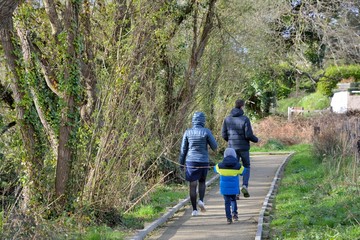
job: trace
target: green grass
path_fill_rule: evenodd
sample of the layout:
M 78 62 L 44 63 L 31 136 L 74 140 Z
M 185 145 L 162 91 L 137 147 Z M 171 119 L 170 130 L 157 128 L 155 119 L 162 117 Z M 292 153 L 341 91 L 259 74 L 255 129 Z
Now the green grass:
M 315 93 L 308 94 L 302 97 L 296 97 L 283 99 L 278 101 L 276 109 L 276 112 L 284 116 L 287 116 L 288 112 L 288 107 L 302 107 L 306 110 L 320 110 L 328 108 L 330 105 L 330 98 L 324 95 L 319 92 L 315 92 Z
M 280 152 L 291 152 L 295 151 L 298 152 L 302 152 L 303 150 L 310 151 L 309 146 L 306 144 L 300 144 L 291 146 L 287 146 L 275 139 L 269 139 L 267 143 L 263 146 L 261 147 L 254 145 L 251 146 L 250 151 L 251 152 L 275 152 L 273 153 Z
M 277 103 L 276 111 L 279 115 L 280 114 L 284 116 L 287 116 L 288 112 L 288 107 L 292 107 L 297 106 L 298 108 L 301 97 L 294 97 L 292 98 L 288 98 L 280 100 Z
M 292 148 L 297 151 L 286 167 L 284 176 L 275 200 L 275 207 L 273 211 L 273 219 L 270 224 L 272 239 L 360 239 L 360 202 L 359 187 L 347 187 L 338 179 L 333 179 L 332 175 L 328 173 L 323 164 L 312 157 L 310 146 L 303 145 L 299 145 Z M 336 185 L 333 181 L 339 181 Z
M 134 228 L 139 229 L 144 228 L 145 222 L 149 222 L 153 221 L 163 214 L 165 213 L 167 207 L 171 207 L 177 204 L 181 200 L 187 197 L 188 193 L 187 187 L 183 185 L 172 185 L 168 186 L 162 185 L 157 188 L 150 196 L 150 200 L 146 203 L 142 204 L 137 207 L 132 211 L 124 215 L 123 218 L 125 225 L 130 228 Z
M 89 228 L 85 235 L 79 235 L 75 237 L 75 239 L 82 240 L 101 240 L 105 239 L 114 240 L 121 240 L 125 239 L 126 235 L 125 233 L 120 231 L 114 230 L 109 227 L 103 226 L 99 226 L 97 227 L 93 227 Z
M 303 109 L 310 110 L 319 110 L 328 108 L 330 105 L 330 98 L 326 96 L 325 96 L 319 92 L 315 92 L 305 96 L 299 101 L 299 106 L 301 106 L 305 108 Z
M 188 189 L 186 185 L 178 185 L 173 184 L 169 185 L 161 185 L 154 189 L 145 200 L 129 212 L 121 215 L 121 226 L 117 226 L 113 228 L 109 227 L 104 224 L 98 225 L 93 225 L 82 229 L 82 233 L 78 232 L 69 233 L 69 237 L 63 239 L 91 240 L 121 240 L 133 234 L 134 230 L 143 229 L 147 222 L 151 222 L 155 220 L 165 213 L 168 207 L 172 207 L 178 203 L 181 200 L 187 197 L 188 193 Z M 64 238 L 60 236 L 60 240 Z

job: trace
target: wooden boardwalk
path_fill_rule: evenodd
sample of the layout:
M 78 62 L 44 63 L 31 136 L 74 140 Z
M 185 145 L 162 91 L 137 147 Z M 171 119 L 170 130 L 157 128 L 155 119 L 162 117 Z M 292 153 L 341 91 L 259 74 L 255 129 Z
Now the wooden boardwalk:
M 187 240 L 194 239 L 198 240 L 203 239 L 229 239 L 246 240 L 260 239 L 257 235 L 259 216 L 265 200 L 280 166 L 285 162 L 289 155 L 253 155 L 251 158 L 251 175 L 250 179 L 249 190 L 251 197 L 246 199 L 242 197 L 238 202 L 239 221 L 229 225 L 226 222 L 224 207 L 224 201 L 219 192 L 218 180 L 215 180 L 213 184 L 208 187 L 205 198 L 205 202 L 207 211 L 195 217 L 191 217 L 191 204 L 188 202 L 181 208 L 169 219 L 162 219 L 165 223 L 145 235 L 144 237 L 136 236 L 131 239 L 166 240 Z

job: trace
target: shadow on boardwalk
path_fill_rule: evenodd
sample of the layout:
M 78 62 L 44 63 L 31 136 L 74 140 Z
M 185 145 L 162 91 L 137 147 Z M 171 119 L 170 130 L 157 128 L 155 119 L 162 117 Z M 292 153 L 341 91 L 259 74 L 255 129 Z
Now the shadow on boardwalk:
M 187 199 L 184 202 L 183 207 L 176 209 L 177 213 L 171 214 L 172 218 L 168 219 L 169 215 L 164 215 L 162 220 L 157 222 L 165 223 L 158 227 L 154 230 L 150 229 L 146 232 L 146 228 L 131 239 L 146 239 L 151 240 L 156 239 L 163 240 L 216 239 L 235 239 L 239 240 L 256 239 L 261 239 L 258 229 L 258 221 L 262 222 L 262 216 L 264 201 L 267 201 L 269 189 L 273 188 L 275 175 L 280 173 L 279 168 L 289 158 L 289 154 L 283 155 L 267 155 L 251 155 L 251 174 L 249 188 L 251 198 L 241 198 L 238 202 L 239 221 L 229 225 L 227 225 L 224 208 L 224 201 L 222 196 L 219 192 L 218 179 L 215 179 L 214 183 L 209 187 L 205 197 L 205 202 L 207 211 L 195 217 L 191 216 L 192 209 Z M 260 231 L 262 226 L 260 223 Z

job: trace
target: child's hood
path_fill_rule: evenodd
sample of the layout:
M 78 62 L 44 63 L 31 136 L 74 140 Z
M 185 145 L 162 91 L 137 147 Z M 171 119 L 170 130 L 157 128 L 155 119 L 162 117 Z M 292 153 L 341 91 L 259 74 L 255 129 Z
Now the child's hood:
M 237 156 L 235 150 L 232 148 L 226 148 L 224 152 L 224 157 L 231 156 L 235 157 L 236 159 Z
M 218 164 L 218 167 L 222 169 L 240 169 L 241 167 L 240 163 L 239 162 L 236 157 L 229 155 L 224 158 L 223 161 Z

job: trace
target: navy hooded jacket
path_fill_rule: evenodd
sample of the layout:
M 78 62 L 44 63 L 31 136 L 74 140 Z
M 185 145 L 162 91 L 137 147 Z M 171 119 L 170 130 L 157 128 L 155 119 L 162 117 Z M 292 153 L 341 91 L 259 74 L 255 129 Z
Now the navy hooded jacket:
M 202 112 L 195 112 L 192 119 L 192 128 L 186 130 L 183 136 L 179 160 L 179 164 L 183 165 L 187 162 L 192 162 L 196 164 L 196 162 L 201 163 L 209 163 L 208 148 L 208 144 L 214 152 L 217 148 L 217 143 L 214 137 L 209 129 L 205 128 L 205 114 Z
M 239 179 L 238 175 L 239 175 L 243 174 L 244 168 L 237 159 L 235 150 L 231 148 L 226 148 L 223 161 L 214 166 L 214 172 L 219 173 L 220 177 L 220 193 L 224 195 L 235 195 L 239 194 Z
M 244 115 L 244 111 L 239 108 L 233 108 L 231 111 L 229 116 L 225 118 L 222 128 L 222 136 L 224 140 L 228 142 L 228 147 L 237 150 L 248 151 L 250 148 L 250 141 L 257 143 L 258 139 L 253 133 L 250 121 L 248 117 Z

